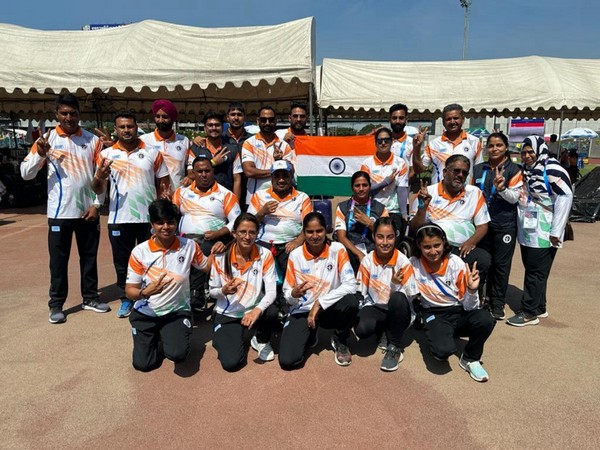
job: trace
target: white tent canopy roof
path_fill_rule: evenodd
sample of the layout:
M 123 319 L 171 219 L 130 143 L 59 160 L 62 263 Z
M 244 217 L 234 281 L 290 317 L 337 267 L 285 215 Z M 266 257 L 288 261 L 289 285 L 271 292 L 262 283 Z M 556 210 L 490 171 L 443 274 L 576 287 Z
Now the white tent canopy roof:
M 287 111 L 291 99 L 307 99 L 310 86 L 314 81 L 314 18 L 306 18 L 278 25 L 229 28 L 203 28 L 179 25 L 149 20 L 120 27 L 91 31 L 41 31 L 12 25 L 0 24 L 0 44 L 3 54 L 0 70 L 0 112 L 14 112 L 20 114 L 52 113 L 56 93 L 68 91 L 87 101 L 82 109 L 90 111 L 95 105 L 107 112 L 126 107 L 149 114 L 151 102 L 158 98 L 171 98 L 180 109 L 180 116 L 193 115 L 208 109 L 224 110 L 229 101 L 244 101 L 248 112 L 258 108 L 261 103 L 268 103 Z
M 439 116 L 444 105 L 455 103 L 461 104 L 469 115 L 529 116 L 560 117 L 561 108 L 566 117 L 600 117 L 600 60 L 568 59 L 530 56 L 520 58 L 462 61 L 416 62 L 389 62 L 324 59 L 318 100 L 320 108 L 329 108 L 329 113 L 350 116 L 372 116 L 388 110 L 391 105 L 400 102 L 405 103 L 413 113 L 428 116 Z

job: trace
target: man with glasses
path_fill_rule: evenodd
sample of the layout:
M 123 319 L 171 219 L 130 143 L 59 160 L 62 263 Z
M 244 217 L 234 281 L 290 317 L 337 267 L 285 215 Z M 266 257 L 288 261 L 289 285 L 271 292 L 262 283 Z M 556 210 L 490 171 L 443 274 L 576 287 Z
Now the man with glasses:
M 188 168 L 188 173 L 192 172 L 192 163 L 195 158 L 200 157 L 204 157 L 208 159 L 214 168 L 214 175 L 217 182 L 240 198 L 242 187 L 242 172 L 241 159 L 238 146 L 233 143 L 227 138 L 223 136 L 223 115 L 209 110 L 204 116 L 203 121 L 206 137 L 202 140 L 201 145 L 197 145 L 195 139 L 190 154 L 190 158 Z
M 262 106 L 258 113 L 258 124 L 260 132 L 246 140 L 243 144 L 241 158 L 243 171 L 248 180 L 247 185 L 246 203 L 249 204 L 252 196 L 257 191 L 271 187 L 271 174 L 270 169 L 274 162 L 278 160 L 288 160 L 293 166 L 295 163 L 295 152 L 285 141 L 281 141 L 275 133 L 276 123 L 275 110 L 270 106 Z
M 290 127 L 286 129 L 277 130 L 276 133 L 280 140 L 283 140 L 289 144 L 291 148 L 295 149 L 295 140 L 296 136 L 307 134 L 305 130 L 308 118 L 306 105 L 300 102 L 294 101 L 291 105 L 290 113 L 289 117 Z
M 462 128 L 465 120 L 463 107 L 458 104 L 451 104 L 444 107 L 442 114 L 442 119 L 445 130 L 441 137 L 435 139 L 430 142 L 425 149 L 423 157 L 421 155 L 420 148 L 424 139 L 420 136 L 414 141 L 413 162 L 413 168 L 416 175 L 427 170 L 429 165 L 433 165 L 432 178 L 432 183 L 438 183 L 443 178 L 443 170 L 448 159 L 452 155 L 461 155 L 466 157 L 470 164 L 469 183 L 472 176 L 472 167 L 477 164 L 483 162 L 483 156 L 481 143 L 477 137 L 469 134 Z
M 418 198 L 411 209 L 416 212 L 410 223 L 411 230 L 416 230 L 421 226 L 429 222 L 439 225 L 445 232 L 453 253 L 459 255 L 470 267 L 476 260 L 481 279 L 485 281 L 491 262 L 491 255 L 486 251 L 476 246 L 486 234 L 490 218 L 484 196 L 481 190 L 477 187 L 466 183 L 470 173 L 470 160 L 464 155 L 452 155 L 447 159 L 442 181 L 427 187 L 423 181 Z

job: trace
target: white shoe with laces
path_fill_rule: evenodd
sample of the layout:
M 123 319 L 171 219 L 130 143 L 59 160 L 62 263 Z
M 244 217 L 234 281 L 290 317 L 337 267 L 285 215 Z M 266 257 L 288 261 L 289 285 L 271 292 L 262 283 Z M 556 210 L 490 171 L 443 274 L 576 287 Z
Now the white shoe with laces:
M 259 343 L 255 335 L 251 340 L 251 347 L 258 352 L 258 356 L 261 361 L 270 361 L 274 360 L 274 352 L 270 342 L 264 343 Z

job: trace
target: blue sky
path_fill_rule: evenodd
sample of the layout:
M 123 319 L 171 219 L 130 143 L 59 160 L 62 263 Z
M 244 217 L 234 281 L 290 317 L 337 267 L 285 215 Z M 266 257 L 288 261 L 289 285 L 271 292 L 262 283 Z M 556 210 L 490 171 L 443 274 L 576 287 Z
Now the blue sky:
M 357 0 L 253 1 L 231 0 L 227 1 L 173 0 L 159 2 L 152 0 L 102 0 L 94 2 L 64 0 L 59 2 L 33 1 L 3 1 L 0 22 L 47 30 L 62 29 L 73 30 L 90 23 L 133 22 L 148 19 L 205 27 L 214 27 L 274 24 L 309 16 L 316 17 L 317 37 L 317 63 L 324 57 L 351 59 L 411 61 L 444 60 L 459 60 L 462 56 L 464 14 L 458 0 Z M 600 13 L 600 0 L 472 0 L 468 58 L 483 59 L 535 55 L 576 58 L 600 58 L 600 32 L 597 23 Z

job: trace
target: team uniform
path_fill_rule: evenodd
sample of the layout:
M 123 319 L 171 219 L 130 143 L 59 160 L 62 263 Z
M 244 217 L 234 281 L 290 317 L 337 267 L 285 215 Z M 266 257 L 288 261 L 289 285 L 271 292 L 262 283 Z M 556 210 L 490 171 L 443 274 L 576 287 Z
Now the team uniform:
M 39 156 L 37 143 L 33 144 L 30 152 L 21 164 L 20 168 L 22 179 L 27 180 L 34 179 L 45 163 L 48 169 L 47 180 L 47 213 L 49 229 L 48 244 L 50 259 L 50 273 L 49 308 L 62 307 L 68 295 L 68 262 L 70 254 L 73 232 L 75 235 L 80 259 L 81 277 L 81 294 L 84 301 L 98 301 L 97 253 L 100 235 L 99 221 L 87 221 L 82 218 L 88 209 L 93 206 L 100 208 L 104 200 L 104 195 L 98 196 L 92 191 L 91 186 L 96 168 L 96 158 L 101 146 L 97 137 L 81 128 L 69 136 L 60 125 L 50 132 L 48 139 L 50 149 L 45 157 Z
M 132 327 L 133 341 L 133 366 L 138 370 L 147 371 L 157 367 L 157 351 L 159 336 L 162 341 L 165 355 L 168 359 L 178 362 L 183 361 L 189 352 L 189 339 L 191 335 L 191 320 L 189 285 L 190 266 L 206 270 L 208 261 L 195 241 L 177 236 L 170 248 L 165 249 L 152 238 L 138 245 L 132 250 L 128 266 L 126 284 L 141 285 L 142 289 L 158 279 L 164 273 L 166 278 L 172 279 L 172 283 L 161 292 L 136 301 L 129 319 Z
M 102 158 L 113 161 L 110 167 L 110 198 L 108 222 L 109 236 L 113 253 L 113 260 L 117 276 L 117 285 L 121 291 L 121 298 L 125 298 L 124 291 L 128 260 L 131 252 L 137 243 L 144 242 L 150 238 L 150 227 L 148 215 L 148 205 L 157 198 L 155 180 L 169 175 L 161 152 L 153 148 L 148 148 L 143 141 L 139 141 L 138 148 L 129 152 L 118 142 L 114 145 L 101 151 L 99 155 L 97 165 L 101 164 Z
M 391 152 L 395 155 L 404 160 L 405 163 L 408 168 L 412 167 L 413 142 L 406 132 L 405 132 L 404 136 L 398 140 L 394 138 L 392 144 L 391 148 Z
M 362 205 L 357 203 L 353 198 L 347 200 L 338 204 L 336 208 L 336 212 L 334 230 L 334 240 L 336 237 L 336 233 L 340 231 L 345 231 L 348 239 L 365 255 L 373 250 L 375 246 L 372 235 L 368 227 L 355 220 L 355 210 L 359 210 L 370 218 L 374 223 L 378 218 L 390 216 L 384 205 L 373 199 L 369 199 L 366 204 Z M 350 261 L 355 273 L 357 273 L 360 262 L 356 256 L 352 252 L 348 251 Z
M 241 325 L 241 320 L 245 314 L 257 307 L 263 312 L 255 325 L 257 342 L 269 342 L 272 329 L 277 318 L 277 310 L 272 306 L 276 296 L 276 275 L 273 257 L 269 250 L 255 245 L 251 251 L 250 260 L 243 265 L 238 263 L 236 255 L 236 248 L 235 243 L 230 252 L 231 277 L 227 276 L 225 269 L 226 255 L 222 254 L 216 256 L 212 265 L 209 285 L 210 289 L 210 294 L 216 301 L 214 309 L 215 316 L 214 322 L 213 345 L 217 351 L 219 359 L 224 369 L 228 371 L 234 371 L 241 367 L 246 361 L 246 347 L 244 343 L 244 334 L 251 330 Z M 223 294 L 222 287 L 232 280 L 241 281 L 236 293 L 228 295 Z
M 162 138 L 156 129 L 154 132 L 142 135 L 140 138 L 145 144 L 147 148 L 157 150 L 162 154 L 165 164 L 169 172 L 170 178 L 171 189 L 174 190 L 181 186 L 186 175 L 186 170 L 189 157 L 190 143 L 187 137 L 183 135 L 177 134 L 173 131 L 171 135 L 167 138 Z
M 468 181 L 470 182 L 473 172 L 474 165 L 483 162 L 483 155 L 481 143 L 477 137 L 469 134 L 463 130 L 461 135 L 454 141 L 450 141 L 447 137 L 445 132 L 439 137 L 434 139 L 426 146 L 422 160 L 424 166 L 426 167 L 433 163 L 432 179 L 431 183 L 437 183 L 441 181 L 443 177 L 443 171 L 447 159 L 454 154 L 459 154 L 467 157 L 470 161 L 470 173 Z
M 378 259 L 375 251 L 370 252 L 361 262 L 357 277 L 358 291 L 362 296 L 358 317 L 358 321 L 354 328 L 356 336 L 362 339 L 375 334 L 386 333 L 388 341 L 400 349 L 403 334 L 410 324 L 413 316 L 410 305 L 410 301 L 418 293 L 414 280 L 412 266 L 404 254 L 395 249 L 391 259 L 385 264 Z M 401 270 L 402 284 L 398 285 L 392 282 L 392 275 Z
M 285 298 L 290 306 L 290 312 L 281 337 L 279 360 L 281 367 L 285 369 L 297 368 L 303 362 L 305 348 L 311 334 L 317 332 L 308 327 L 307 317 L 316 300 L 320 303 L 322 309 L 317 316 L 317 325 L 334 329 L 334 338 L 344 343 L 350 333 L 358 308 L 358 299 L 356 295 L 356 280 L 344 246 L 338 242 L 326 243 L 321 254 L 315 257 L 308 252 L 305 244 L 290 252 L 283 290 Z M 302 298 L 297 299 L 292 296 L 292 291 L 295 286 L 308 281 L 312 286 Z
M 195 183 L 188 187 L 182 187 L 175 191 L 172 202 L 179 208 L 182 215 L 179 225 L 179 233 L 193 239 L 200 245 L 203 252 L 207 257 L 210 253 L 212 248 L 217 241 L 204 239 L 204 234 L 208 231 L 217 231 L 226 226 L 231 233 L 234 222 L 241 212 L 236 196 L 232 192 L 215 182 L 212 187 L 206 193 L 198 190 Z M 195 302 L 200 302 L 204 295 L 204 286 L 207 280 L 207 273 L 192 269 L 190 283 Z M 230 236 L 219 239 L 224 242 L 229 242 Z
M 427 186 L 427 191 L 432 197 L 426 212 L 426 222 L 432 222 L 440 226 L 444 231 L 449 243 L 453 248 L 453 253 L 459 253 L 458 248 L 466 241 L 474 235 L 476 226 L 489 223 L 490 219 L 484 196 L 480 189 L 471 185 L 465 185 L 464 189 L 455 197 L 450 197 L 443 189 L 443 183 Z M 470 266 L 476 261 L 482 280 L 486 279 L 491 262 L 491 258 L 488 252 L 476 246 L 464 259 Z M 413 208 L 416 212 L 418 206 L 418 198 L 413 204 Z
M 256 169 L 266 170 L 270 169 L 274 161 L 273 155 L 275 148 L 275 144 L 281 145 L 280 149 L 283 155 L 282 159 L 286 160 L 295 166 L 296 159 L 295 152 L 286 142 L 281 140 L 275 135 L 272 141 L 267 143 L 260 132 L 246 140 L 243 144 L 242 148 L 241 161 L 243 165 L 246 162 L 254 162 Z M 260 179 L 254 178 L 248 178 L 246 202 L 249 204 L 252 196 L 257 191 L 271 187 L 271 179 L 269 177 Z
M 470 338 L 463 351 L 463 356 L 466 360 L 479 361 L 482 355 L 484 344 L 490 335 L 495 325 L 495 321 L 488 312 L 480 308 L 478 292 L 472 293 L 467 289 L 468 274 L 465 262 L 458 256 L 450 254 L 445 257 L 441 266 L 437 272 L 433 272 L 424 258 L 411 257 L 410 262 L 413 267 L 415 284 L 420 294 L 422 313 L 427 340 L 432 354 L 439 359 L 444 360 L 456 352 L 455 335 L 465 335 Z
M 492 266 L 488 275 L 488 292 L 492 313 L 499 318 L 503 316 L 506 295 L 512 260 L 516 244 L 517 222 L 517 204 L 523 185 L 522 169 L 508 158 L 502 165 L 504 169 L 503 175 L 506 181 L 506 190 L 498 192 L 493 181 L 495 177 L 494 171 L 487 162 L 476 165 L 473 172 L 473 184 L 481 190 L 486 200 L 490 217 L 490 221 L 487 234 L 477 245 L 490 253 L 492 260 Z

